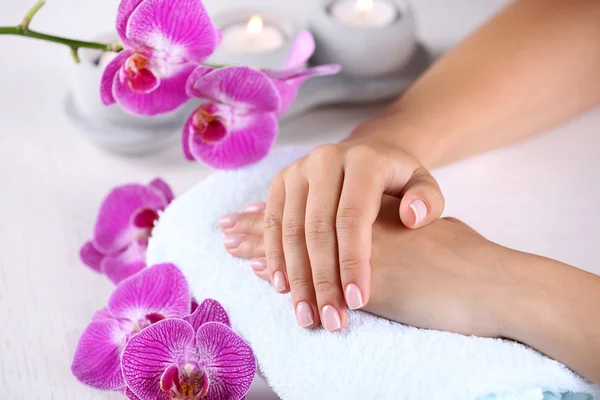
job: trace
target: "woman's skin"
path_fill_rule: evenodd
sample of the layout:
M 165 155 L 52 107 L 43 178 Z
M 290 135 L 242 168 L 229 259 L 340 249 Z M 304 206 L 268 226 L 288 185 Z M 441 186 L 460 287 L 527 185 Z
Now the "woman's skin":
M 600 104 L 600 2 L 596 0 L 521 0 L 511 5 L 432 66 L 406 93 L 378 118 L 363 123 L 343 143 L 323 146 L 280 172 L 272 182 L 263 217 L 260 204 L 251 205 L 250 213 L 224 215 L 220 223 L 226 233 L 225 244 L 232 255 L 257 258 L 251 264 L 282 293 L 290 292 L 300 326 L 313 327 L 321 323 L 328 330 L 341 330 L 347 323 L 347 308 L 361 308 L 410 325 L 492 336 L 504 336 L 524 342 L 561 361 L 592 380 L 600 383 L 600 278 L 552 260 L 508 250 L 488 242 L 456 221 L 438 220 L 444 205 L 443 195 L 428 169 L 527 138 Z M 396 196 L 396 227 L 378 235 L 377 220 L 383 194 Z M 426 264 L 428 273 L 420 275 L 416 269 L 391 267 Z M 398 252 L 405 240 L 420 239 L 423 250 L 413 244 Z M 449 258 L 454 257 L 456 271 L 446 269 Z M 492 285 L 488 297 L 479 289 Z
M 457 219 L 440 218 L 422 229 L 412 230 L 404 227 L 398 216 L 399 199 L 385 195 L 379 216 L 373 227 L 372 250 L 372 278 L 371 299 L 364 310 L 386 318 L 416 327 L 449 331 L 469 335 L 510 338 L 529 345 L 562 362 L 593 382 L 600 383 L 600 277 L 553 260 L 505 248 L 489 241 Z M 252 211 L 238 214 L 238 221 L 234 227 L 225 229 L 225 233 L 243 235 L 244 239 L 238 248 L 227 250 L 234 256 L 245 258 L 264 257 L 263 232 L 263 212 Z M 252 268 L 259 278 L 271 280 L 264 265 L 253 263 Z M 303 316 L 297 321 L 301 324 L 309 317 Z M 252 204 L 251 209 L 258 210 L 259 204 Z
M 282 293 L 291 292 L 294 307 L 308 307 L 316 320 L 329 330 L 342 329 L 347 321 L 347 308 L 361 308 L 369 302 L 371 285 L 371 230 L 378 213 L 382 194 L 387 194 L 402 198 L 398 213 L 404 225 L 410 228 L 423 227 L 440 217 L 444 207 L 443 195 L 428 169 L 513 142 L 540 132 L 588 109 L 600 101 L 600 2 L 596 0 L 522 0 L 514 3 L 433 65 L 398 101 L 378 118 L 365 122 L 344 142 L 322 146 L 278 173 L 270 187 L 265 214 L 265 259 L 256 262 L 265 262 L 275 290 Z M 223 227 L 235 224 L 235 215 L 225 215 L 222 220 Z M 240 238 L 228 237 L 228 246 L 236 246 Z

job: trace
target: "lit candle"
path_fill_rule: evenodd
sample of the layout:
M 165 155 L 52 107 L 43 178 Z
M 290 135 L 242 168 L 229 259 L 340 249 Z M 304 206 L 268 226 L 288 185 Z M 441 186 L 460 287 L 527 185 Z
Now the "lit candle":
M 338 0 L 331 6 L 331 13 L 335 19 L 346 25 L 361 28 L 375 28 L 387 26 L 394 22 L 398 17 L 398 9 L 390 0 Z
M 286 41 L 284 33 L 275 26 L 264 23 L 261 15 L 255 15 L 250 18 L 247 24 L 237 24 L 226 27 L 223 31 L 222 45 L 230 51 L 238 53 L 261 53 L 270 52 L 282 47 Z

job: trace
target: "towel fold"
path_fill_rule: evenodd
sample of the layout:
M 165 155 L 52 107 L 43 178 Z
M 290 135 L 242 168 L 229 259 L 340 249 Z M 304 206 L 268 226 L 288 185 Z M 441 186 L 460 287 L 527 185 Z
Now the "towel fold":
M 271 178 L 280 169 L 306 153 L 308 149 L 287 148 L 277 151 L 256 166 L 240 171 L 216 173 L 173 202 L 160 218 L 148 247 L 148 263 L 174 262 L 188 279 L 194 295 L 199 300 L 210 297 L 221 302 L 229 314 L 233 328 L 245 338 L 254 350 L 262 373 L 269 384 L 281 398 L 287 400 L 388 399 L 483 400 L 600 399 L 600 388 L 585 381 L 561 364 L 542 355 L 529 347 L 506 340 L 470 337 L 443 332 L 419 329 L 392 322 L 360 311 L 350 312 L 348 329 L 340 333 L 329 333 L 321 329 L 307 330 L 297 327 L 290 296 L 277 294 L 268 283 L 256 278 L 247 261 L 233 258 L 224 251 L 217 221 L 222 214 L 243 209 L 247 203 L 265 199 Z

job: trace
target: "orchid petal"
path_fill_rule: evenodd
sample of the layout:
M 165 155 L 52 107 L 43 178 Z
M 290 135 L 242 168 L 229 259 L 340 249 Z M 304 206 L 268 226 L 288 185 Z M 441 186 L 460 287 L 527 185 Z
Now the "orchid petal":
M 144 0 L 134 11 L 129 18 L 126 31 L 127 38 L 143 48 L 151 48 L 158 53 L 184 60 L 200 63 L 215 51 L 220 36 L 201 0 Z
M 284 80 L 291 80 L 303 78 L 303 79 L 307 79 L 314 76 L 321 76 L 334 75 L 341 71 L 341 66 L 338 64 L 328 64 L 313 67 L 305 69 L 288 69 L 279 71 L 271 70 L 263 70 L 263 72 L 273 79 Z
M 116 319 L 110 313 L 107 308 L 102 308 L 102 309 L 96 312 L 92 318 L 92 321 L 99 321 L 109 319 Z
M 210 322 L 218 322 L 230 327 L 230 322 L 227 313 L 218 301 L 211 299 L 207 299 L 202 302 L 192 314 L 184 317 L 184 320 L 191 324 L 196 332 L 203 324 Z
M 107 276 L 112 282 L 116 284 L 140 271 L 146 267 L 145 259 L 146 251 L 146 247 L 133 243 L 124 251 L 114 256 L 105 257 L 102 261 L 101 266 L 101 272 Z
M 167 368 L 162 375 L 160 381 L 160 387 L 163 391 L 168 393 L 170 391 L 174 388 L 178 390 L 180 388 L 179 369 L 178 364 L 173 364 Z
M 116 318 L 134 321 L 144 318 L 150 314 L 159 314 L 167 318 L 180 318 L 190 313 L 191 299 L 187 282 L 185 278 L 178 268 L 172 264 L 165 263 L 146 268 L 139 273 L 126 279 L 120 283 L 111 296 L 108 302 L 108 308 L 111 314 Z
M 128 399 L 129 400 L 142 400 L 128 387 L 126 387 L 124 393 L 124 394 Z
M 297 35 L 295 39 L 285 63 L 285 68 L 295 68 L 304 66 L 313 54 L 315 50 L 315 43 L 314 38 L 310 31 L 303 31 Z
M 165 207 L 173 201 L 174 195 L 171 188 L 166 182 L 159 178 L 156 178 L 149 183 L 149 187 L 150 187 L 158 191 L 163 198 L 163 203 Z
M 128 47 L 132 47 L 132 43 L 127 39 L 126 32 L 127 24 L 131 15 L 135 10 L 144 0 L 121 0 L 118 9 L 117 13 L 116 26 L 117 33 L 122 43 Z
M 140 115 L 151 116 L 172 111 L 187 102 L 190 99 L 186 93 L 186 80 L 194 69 L 196 65 L 189 63 L 185 63 L 170 67 L 172 70 L 168 75 L 162 76 L 160 84 L 155 90 L 148 93 L 138 93 L 132 90 L 126 82 L 122 83 L 120 79 L 115 79 L 113 83 L 113 95 L 118 104 L 127 112 L 136 115 Z
M 277 134 L 278 124 L 277 119 L 273 113 L 267 114 L 253 114 L 245 116 L 236 116 L 236 122 L 226 138 L 218 143 L 206 143 L 202 141 L 195 135 L 187 134 L 189 152 L 195 160 L 201 161 L 214 168 L 221 169 L 237 169 L 254 163 L 265 157 L 273 145 Z M 184 127 L 184 136 L 189 132 L 193 116 L 190 116 Z
M 193 132 L 191 128 L 191 122 L 193 119 L 193 113 L 185 123 L 182 135 L 182 147 L 185 158 L 190 161 L 195 161 L 196 159 L 193 154 L 190 146 L 193 140 L 194 140 L 193 136 L 194 136 Z
M 133 213 L 130 219 L 130 224 L 139 229 L 152 229 L 156 220 L 157 220 L 159 216 L 157 211 L 153 209 L 149 208 L 140 208 Z
M 105 68 L 101 80 L 100 92 L 102 103 L 107 106 L 115 103 L 116 101 L 113 95 L 113 83 L 117 77 L 119 71 L 125 62 L 127 58 L 133 54 L 130 50 L 123 50 L 116 55 L 116 56 Z
M 80 381 L 85 384 L 98 389 L 107 390 L 113 390 L 123 387 L 124 383 L 119 362 L 121 351 L 126 341 L 126 334 L 119 327 L 117 320 L 102 320 L 92 322 L 85 330 L 79 340 L 74 356 L 71 368 L 73 375 Z
M 214 102 L 232 105 L 243 105 L 251 109 L 267 112 L 274 112 L 279 108 L 280 102 L 280 98 L 278 93 L 272 82 L 264 73 L 248 67 L 225 67 L 213 71 L 195 80 L 188 80 L 187 87 L 187 91 L 191 96 L 203 98 L 210 100 Z
M 198 307 L 199 306 L 197 301 L 192 295 L 191 302 L 191 313 L 194 313 Z
M 333 75 L 339 72 L 341 68 L 338 64 L 329 64 L 306 69 L 286 70 L 280 71 L 264 70 L 265 74 L 272 78 L 275 86 L 281 97 L 281 106 L 276 114 L 280 115 L 287 111 L 297 96 L 300 86 L 309 78 L 315 76 Z
M 144 329 L 139 333 L 130 338 L 122 353 L 121 362 L 124 380 L 129 388 L 139 397 L 143 400 L 153 400 L 163 398 L 165 393 L 160 387 L 160 381 L 163 374 L 172 364 L 183 365 L 194 351 L 194 330 L 186 321 L 175 319 L 168 319 L 156 323 Z
M 210 322 L 201 326 L 196 333 L 196 344 L 200 358 L 200 363 L 204 368 L 209 378 L 210 384 L 207 400 L 239 399 L 246 395 L 249 390 L 256 372 L 256 361 L 250 346 L 238 335 L 225 325 L 217 322 Z
M 102 203 L 99 213 L 95 228 L 94 237 L 94 244 L 99 251 L 108 255 L 112 255 L 125 249 L 133 240 L 130 224 L 130 218 L 135 211 L 140 208 L 150 208 L 159 210 L 163 208 L 163 201 L 160 195 L 156 193 L 153 189 L 140 185 L 131 184 L 118 187 L 111 191 Z
M 203 65 L 198 65 L 194 70 L 189 76 L 186 83 L 186 90 L 188 90 L 188 95 L 189 97 L 193 97 L 193 93 L 192 93 L 187 89 L 193 87 L 193 83 L 199 79 L 203 77 L 209 73 L 215 70 L 214 68 Z
M 80 258 L 84 264 L 92 269 L 97 272 L 100 272 L 100 267 L 102 260 L 105 256 L 97 250 L 91 241 L 89 241 L 84 244 L 80 250 Z

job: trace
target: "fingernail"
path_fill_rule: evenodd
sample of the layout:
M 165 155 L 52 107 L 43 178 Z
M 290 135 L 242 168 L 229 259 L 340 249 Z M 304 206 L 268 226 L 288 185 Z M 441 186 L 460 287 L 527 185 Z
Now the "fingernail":
M 304 301 L 302 301 L 297 304 L 296 309 L 296 313 L 297 321 L 300 327 L 304 328 L 310 326 L 314 324 L 313 314 L 312 309 L 308 303 Z
M 328 331 L 335 331 L 341 329 L 341 323 L 340 316 L 336 308 L 330 305 L 327 305 L 322 308 L 322 312 L 321 321 L 324 328 Z
M 362 294 L 359 288 L 356 284 L 347 284 L 345 291 L 345 299 L 348 307 L 353 310 L 362 308 L 364 306 Z
M 248 204 L 245 209 L 246 212 L 259 212 L 264 210 L 266 206 L 267 205 L 263 202 L 254 202 Z
M 414 224 L 415 226 L 421 224 L 427 216 L 428 210 L 427 206 L 422 200 L 418 199 L 412 202 L 409 206 L 413 213 L 415 217 L 415 221 Z
M 238 247 L 245 237 L 241 235 L 225 235 L 224 240 L 224 244 L 227 249 L 234 249 Z
M 276 292 L 280 293 L 284 292 L 286 288 L 285 275 L 280 271 L 276 271 L 273 276 L 273 279 L 272 284 Z
M 266 260 L 262 258 L 255 258 L 257 259 L 252 259 L 250 264 L 252 269 L 256 272 L 263 272 L 267 269 Z
M 230 213 L 232 214 L 224 214 L 224 215 L 220 217 L 219 222 L 221 228 L 226 229 L 234 227 L 237 222 L 238 222 L 239 218 L 239 214 L 235 213 Z

